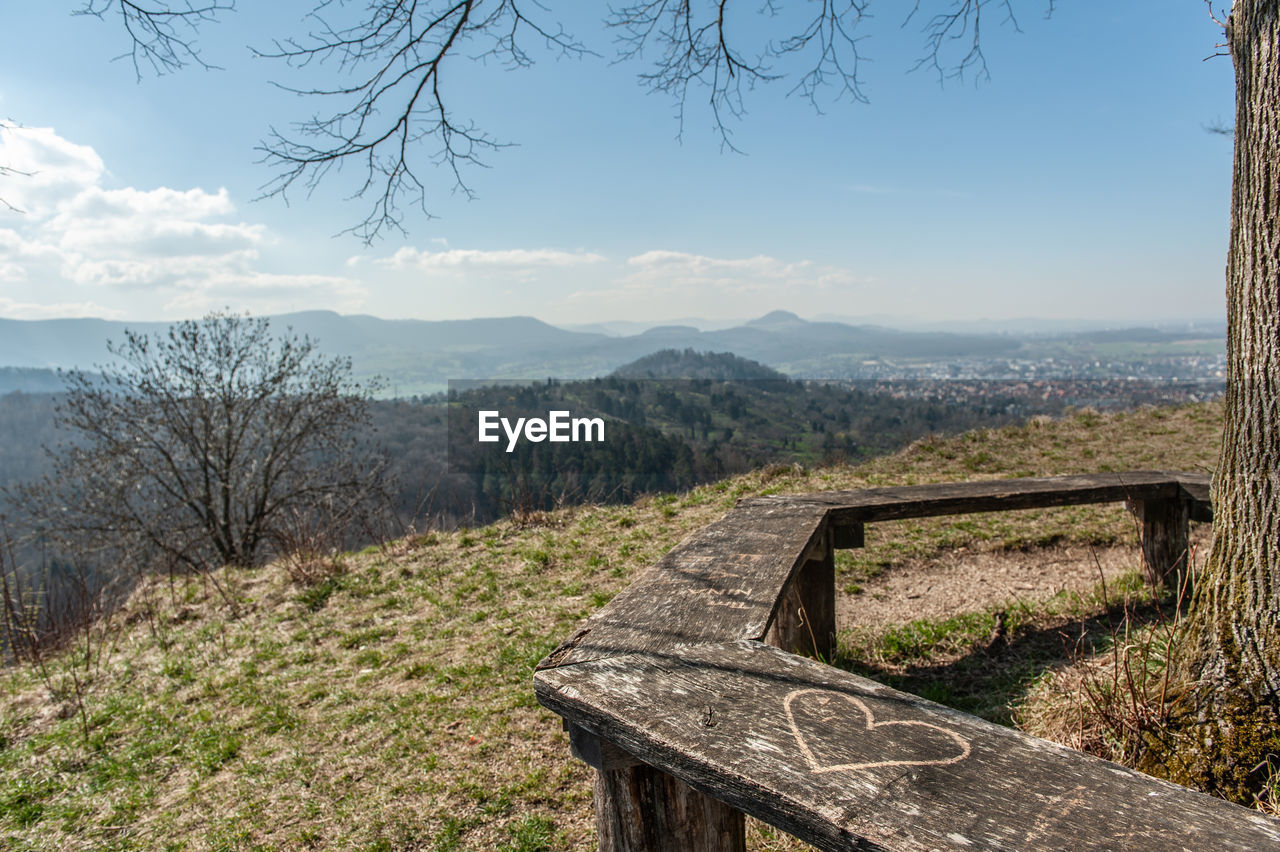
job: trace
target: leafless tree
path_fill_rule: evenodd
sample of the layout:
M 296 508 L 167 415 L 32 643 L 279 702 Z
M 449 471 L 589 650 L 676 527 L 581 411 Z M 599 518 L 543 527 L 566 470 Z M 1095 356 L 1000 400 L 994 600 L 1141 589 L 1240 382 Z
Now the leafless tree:
M 65 375 L 69 391 L 58 409 L 59 422 L 73 437 L 50 453 L 52 473 L 22 491 L 18 502 L 32 508 L 32 528 L 71 551 L 193 569 L 254 564 L 268 554 L 285 526 L 296 527 L 299 516 L 316 518 L 353 517 L 346 509 L 381 495 L 383 463 L 358 447 L 367 422 L 366 402 L 373 388 L 353 383 L 347 359 L 320 357 L 312 340 L 291 335 L 272 336 L 267 319 L 217 314 L 173 325 L 167 335 L 148 336 L 126 331 L 123 341 L 108 347 L 116 360 L 100 367 L 100 376 L 75 370 Z

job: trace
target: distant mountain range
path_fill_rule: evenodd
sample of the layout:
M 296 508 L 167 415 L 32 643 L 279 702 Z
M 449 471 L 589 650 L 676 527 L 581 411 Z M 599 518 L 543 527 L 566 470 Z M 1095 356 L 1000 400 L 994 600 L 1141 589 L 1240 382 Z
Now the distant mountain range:
M 1225 319 L 1221 317 L 1206 317 L 1153 321 L 1129 321 L 1068 318 L 1026 317 L 1007 319 L 921 320 L 915 318 L 884 314 L 855 316 L 834 314 L 822 314 L 810 318 L 820 322 L 832 322 L 856 326 L 876 326 L 908 331 L 917 331 L 1011 335 L 1018 338 L 1069 335 L 1093 331 L 1152 329 L 1170 333 L 1193 333 L 1203 336 L 1222 336 L 1225 332 Z M 722 330 L 746 324 L 744 319 L 707 319 L 700 316 L 664 321 L 613 320 L 581 324 L 557 324 L 567 330 L 621 336 L 639 334 L 655 326 L 666 325 L 692 326 L 704 331 Z
M 562 329 L 529 316 L 440 321 L 387 320 L 365 315 L 342 315 L 326 311 L 309 311 L 271 317 L 273 330 L 289 329 L 317 340 L 324 353 L 351 357 L 357 376 L 381 375 L 389 382 L 388 392 L 398 396 L 442 390 L 449 379 L 492 379 L 583 378 L 604 375 L 624 364 L 663 349 L 731 352 L 798 376 L 815 365 L 864 359 L 925 360 L 1013 356 L 1023 348 L 1023 340 L 1008 334 L 902 331 L 876 325 L 855 325 L 833 321 L 807 321 L 788 311 L 777 311 L 730 328 L 702 330 L 688 325 L 657 325 L 634 335 Z M 125 328 L 148 333 L 166 331 L 169 322 L 124 322 L 96 319 L 0 320 L 0 367 L 89 369 L 108 360 L 107 341 L 120 339 Z M 1136 340 L 1168 336 L 1170 332 L 1135 328 Z M 1124 332 L 1105 332 L 1109 339 L 1127 339 Z M 35 381 L 28 373 L 23 383 Z
M 278 331 L 290 326 L 296 333 L 316 338 L 324 352 L 352 357 L 358 375 L 384 374 L 403 393 L 425 388 L 437 389 L 449 379 L 478 378 L 581 378 L 604 374 L 619 366 L 662 349 L 727 351 L 772 365 L 840 354 L 910 358 L 987 355 L 1016 350 L 1018 341 L 992 335 L 904 332 L 878 327 L 807 321 L 781 310 L 733 328 L 705 332 L 690 326 L 658 326 L 637 334 L 620 336 L 565 330 L 528 316 L 448 321 L 387 320 L 361 315 L 346 316 L 322 310 L 274 316 L 271 325 Z M 131 323 L 92 319 L 58 319 L 30 321 L 0 320 L 0 365 L 18 367 L 90 367 L 107 360 L 106 341 L 120 338 L 125 328 L 148 333 L 166 331 L 168 323 Z

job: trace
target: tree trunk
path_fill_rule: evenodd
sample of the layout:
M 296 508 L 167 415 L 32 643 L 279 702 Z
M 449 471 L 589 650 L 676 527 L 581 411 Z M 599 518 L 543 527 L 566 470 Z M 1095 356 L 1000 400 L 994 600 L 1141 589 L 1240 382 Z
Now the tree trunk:
M 1213 483 L 1214 543 L 1194 596 L 1179 668 L 1192 685 L 1175 713 L 1176 746 L 1163 765 L 1173 779 L 1248 802 L 1271 766 L 1280 766 L 1280 0 L 1236 0 L 1225 30 L 1236 73 L 1237 97 L 1230 240 L 1227 265 L 1228 367 L 1223 445 Z

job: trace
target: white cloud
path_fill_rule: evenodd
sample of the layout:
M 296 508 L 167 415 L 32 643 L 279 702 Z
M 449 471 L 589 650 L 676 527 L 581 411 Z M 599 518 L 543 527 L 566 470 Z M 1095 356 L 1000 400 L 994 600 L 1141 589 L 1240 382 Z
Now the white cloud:
M 140 304 L 149 315 L 160 305 L 167 316 L 189 316 L 215 308 L 229 307 L 263 313 L 305 306 L 353 311 L 359 309 L 367 292 L 358 280 L 339 276 L 271 274 L 260 269 L 262 250 L 274 242 L 266 226 L 239 220 L 227 189 L 103 187 L 107 169 L 93 149 L 66 141 L 51 128 L 6 128 L 0 134 L 0 163 L 30 175 L 13 174 L 0 185 L 0 197 L 25 212 L 0 214 L 0 248 L 0 316 L 64 315 L 89 309 L 98 317 L 119 309 L 103 307 L 99 302 L 130 304 L 135 315 Z M 51 300 L 44 306 L 34 300 L 42 295 Z
M 583 251 L 569 252 L 551 249 L 533 249 L 482 250 L 452 249 L 435 252 L 422 250 L 411 247 L 402 247 L 389 257 L 376 260 L 376 264 L 396 269 L 455 270 L 468 267 L 493 267 L 515 269 L 538 267 L 572 267 L 603 262 L 607 259 L 600 255 Z
M 692 283 L 721 282 L 731 288 L 753 280 L 776 281 L 794 280 L 807 277 L 813 266 L 811 261 L 785 262 L 763 255 L 738 259 L 726 259 L 673 251 L 652 250 L 627 259 L 627 265 L 636 269 L 636 276 L 672 278 Z
M 46 319 L 73 316 L 78 317 L 93 317 L 107 319 L 121 319 L 126 317 L 123 311 L 108 308 L 93 302 L 40 304 L 27 302 L 19 302 L 0 295 L 0 316 L 16 319 Z
M 91 147 L 75 144 L 57 135 L 53 128 L 32 128 L 7 126 L 0 130 L 0 164 L 15 172 L 0 181 L 0 198 L 32 217 L 39 218 L 49 215 L 62 203 L 75 197 L 83 188 L 97 183 L 105 172 L 104 162 Z
M 825 311 L 851 297 L 868 281 L 843 268 L 820 264 L 810 260 L 785 261 L 766 255 L 738 258 L 724 258 L 665 250 L 650 250 L 626 259 L 626 271 L 609 286 L 579 289 L 560 301 L 557 308 L 570 317 L 641 316 L 654 319 L 695 314 L 709 316 L 761 314 L 780 307 L 811 313 Z
M 257 313 L 279 313 L 313 307 L 318 304 L 340 312 L 355 312 L 362 306 L 367 296 L 367 290 L 361 283 L 350 278 L 312 274 L 285 275 L 256 272 L 246 272 L 238 274 L 214 275 L 202 279 L 179 282 L 177 295 L 164 306 L 171 315 L 192 316 L 227 307 L 229 299 L 238 304 L 252 302 Z

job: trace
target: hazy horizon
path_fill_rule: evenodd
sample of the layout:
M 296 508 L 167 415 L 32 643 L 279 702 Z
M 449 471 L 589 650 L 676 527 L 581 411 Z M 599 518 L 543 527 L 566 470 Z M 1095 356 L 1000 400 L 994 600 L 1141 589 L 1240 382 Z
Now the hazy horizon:
M 1068 332 L 1136 328 L 1182 329 L 1190 327 L 1225 325 L 1226 316 L 1188 316 L 1160 319 L 1132 317 L 1093 318 L 1077 317 L 1045 317 L 1027 316 L 1002 319 L 987 318 L 931 320 L 891 315 L 805 315 L 780 307 L 758 315 L 731 317 L 690 316 L 654 319 L 624 319 L 609 317 L 581 322 L 557 322 L 532 314 L 494 314 L 440 319 L 429 317 L 388 317 L 359 311 L 345 312 L 322 308 L 249 315 L 280 318 L 309 313 L 331 313 L 341 317 L 365 317 L 392 322 L 462 322 L 529 318 L 557 328 L 574 331 L 602 330 L 621 336 L 640 333 L 651 328 L 688 326 L 704 332 L 735 328 L 750 324 L 771 314 L 784 313 L 794 314 L 806 322 L 881 326 L 896 330 L 971 331 L 984 329 L 1009 333 L 1034 333 L 1048 330 Z M 63 320 L 104 320 L 116 323 L 162 324 L 201 319 L 201 315 L 167 318 L 74 316 L 28 318 L 0 316 L 0 320 L 39 322 Z

